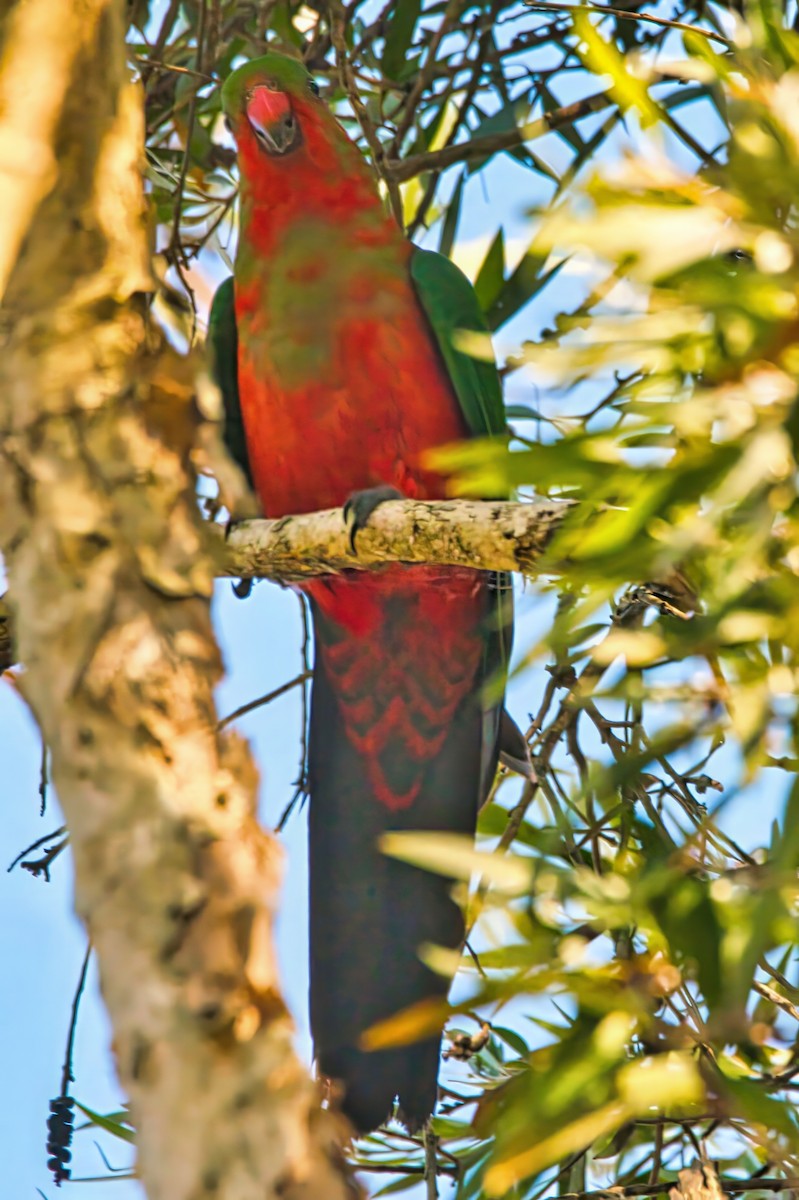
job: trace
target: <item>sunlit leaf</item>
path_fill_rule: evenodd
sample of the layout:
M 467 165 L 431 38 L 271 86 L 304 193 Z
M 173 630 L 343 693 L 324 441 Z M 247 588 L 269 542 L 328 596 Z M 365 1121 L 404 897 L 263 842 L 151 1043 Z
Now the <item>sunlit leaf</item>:
M 488 1196 L 497 1197 L 505 1195 L 517 1182 L 542 1170 L 546 1167 L 587 1146 L 595 1139 L 605 1136 L 617 1128 L 627 1119 L 628 1111 L 622 1104 L 613 1103 L 572 1122 L 554 1134 L 514 1157 L 492 1163 L 485 1175 L 485 1189 Z
M 381 1022 L 374 1024 L 362 1035 L 361 1042 L 363 1049 L 373 1051 L 388 1047 L 407 1045 L 439 1032 L 447 1010 L 446 1002 L 438 999 L 427 999 L 405 1009 Z
M 531 878 L 531 866 L 527 860 L 514 856 L 481 852 L 474 848 L 471 837 L 445 833 L 423 832 L 397 832 L 383 834 L 379 841 L 380 849 L 387 855 L 440 874 L 468 880 L 474 873 L 498 889 L 509 894 L 520 894 L 529 889 Z
M 642 1114 L 652 1107 L 662 1111 L 697 1104 L 703 1099 L 705 1090 L 695 1059 L 689 1054 L 673 1053 L 642 1059 L 623 1067 L 618 1076 L 619 1091 L 623 1100 L 636 1112 Z
M 610 76 L 612 82 L 611 89 L 622 109 L 636 108 L 644 126 L 656 123 L 660 118 L 659 110 L 655 102 L 650 98 L 646 85 L 633 75 L 623 56 L 617 51 L 613 43 L 604 39 L 586 11 L 577 8 L 572 14 L 575 29 L 584 44 L 582 51 L 584 60 L 590 69 L 597 74 Z
M 135 1144 L 135 1132 L 126 1118 L 122 1121 L 118 1119 L 120 1114 L 103 1115 L 96 1112 L 76 1100 L 75 1105 L 97 1128 L 101 1129 L 117 1138 L 130 1144 Z

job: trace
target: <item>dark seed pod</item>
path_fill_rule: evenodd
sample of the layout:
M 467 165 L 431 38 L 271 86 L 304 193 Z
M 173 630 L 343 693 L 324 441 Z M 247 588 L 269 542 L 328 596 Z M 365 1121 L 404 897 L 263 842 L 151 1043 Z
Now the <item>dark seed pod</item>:
M 62 1095 L 50 1101 L 50 1114 L 47 1120 L 48 1140 L 47 1138 L 48 1167 L 52 1174 L 56 1186 L 60 1186 L 61 1182 L 69 1179 L 71 1173 L 67 1164 L 71 1162 L 72 1156 L 70 1147 L 74 1131 L 74 1101 L 71 1097 Z

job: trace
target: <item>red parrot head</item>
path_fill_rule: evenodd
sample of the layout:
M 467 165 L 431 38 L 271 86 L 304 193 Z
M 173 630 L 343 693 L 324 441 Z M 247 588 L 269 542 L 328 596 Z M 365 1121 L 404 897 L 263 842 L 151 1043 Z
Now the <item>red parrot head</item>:
M 290 212 L 293 220 L 315 208 L 323 208 L 330 214 L 383 210 L 373 176 L 356 145 L 351 141 L 324 102 L 319 99 L 317 85 L 301 61 L 275 52 L 241 65 L 225 80 L 221 95 L 223 110 L 237 142 L 243 209 L 252 212 L 259 210 L 258 229 L 250 237 L 258 242 L 260 252 L 266 252 L 275 232 L 268 229 L 267 212 Z

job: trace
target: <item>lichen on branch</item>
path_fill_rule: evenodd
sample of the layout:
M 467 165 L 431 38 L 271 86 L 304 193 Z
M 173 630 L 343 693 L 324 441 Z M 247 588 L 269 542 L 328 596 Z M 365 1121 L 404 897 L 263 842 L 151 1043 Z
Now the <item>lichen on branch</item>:
M 485 570 L 517 571 L 535 575 L 541 558 L 570 505 L 563 501 L 539 499 L 528 503 L 492 501 L 435 501 L 390 500 L 379 506 L 353 540 L 341 509 L 333 509 L 270 521 L 253 519 L 233 526 L 226 536 L 226 546 L 219 556 L 220 572 L 231 576 L 271 578 L 283 582 L 294 582 L 316 575 L 348 569 L 366 569 L 392 562 L 472 567 Z

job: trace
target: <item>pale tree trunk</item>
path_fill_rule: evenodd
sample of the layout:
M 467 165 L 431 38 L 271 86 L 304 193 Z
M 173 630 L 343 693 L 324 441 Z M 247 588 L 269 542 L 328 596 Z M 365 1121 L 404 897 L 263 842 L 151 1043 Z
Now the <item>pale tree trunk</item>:
M 132 1102 L 142 1180 L 151 1200 L 260 1200 L 301 1196 L 332 1200 L 351 1194 L 341 1170 L 328 1118 L 291 1047 L 292 1026 L 281 998 L 273 951 L 272 918 L 280 869 L 278 848 L 255 821 L 256 774 L 244 744 L 234 736 L 218 734 L 212 692 L 221 670 L 208 612 L 213 570 L 196 509 L 189 457 L 196 426 L 190 383 L 147 324 L 143 294 L 150 288 L 141 176 L 143 144 L 142 97 L 128 81 L 124 57 L 124 0 L 22 0 L 2 7 L 0 78 L 0 289 L 8 282 L 0 332 L 0 542 L 8 570 L 24 692 L 52 752 L 53 777 L 70 829 L 76 869 L 76 903 L 96 950 L 121 1081 Z

